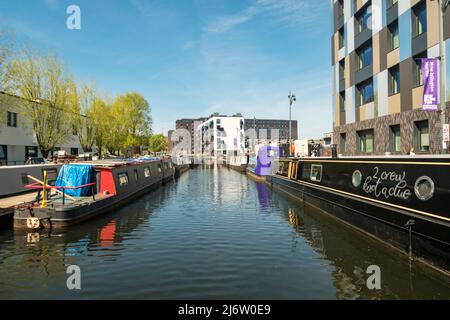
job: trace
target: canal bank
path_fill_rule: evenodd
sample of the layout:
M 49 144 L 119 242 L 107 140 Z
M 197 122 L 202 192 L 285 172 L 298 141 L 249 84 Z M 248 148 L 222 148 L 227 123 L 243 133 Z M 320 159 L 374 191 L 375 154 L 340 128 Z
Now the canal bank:
M 410 265 L 407 258 L 323 215 L 270 190 L 265 184 L 258 184 L 239 173 L 222 167 L 207 170 L 199 168 L 186 173 L 178 180 L 148 194 L 117 211 L 73 227 L 68 231 L 30 237 L 27 233 L 7 231 L 0 234 L 0 299 L 35 299 L 219 299 L 415 299 L 419 298 L 450 299 L 450 280 L 420 265 Z M 66 288 L 67 265 L 79 265 L 82 276 L 82 290 L 72 292 Z M 370 291 L 366 285 L 366 269 L 372 265 L 379 265 L 381 272 L 381 290 Z

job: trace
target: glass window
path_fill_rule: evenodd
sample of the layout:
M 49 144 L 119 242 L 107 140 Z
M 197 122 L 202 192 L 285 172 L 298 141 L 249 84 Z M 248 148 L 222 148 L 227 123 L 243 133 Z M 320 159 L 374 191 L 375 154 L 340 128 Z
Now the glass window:
M 429 152 L 430 150 L 429 131 L 428 120 L 423 120 L 425 121 L 416 122 L 415 125 L 415 141 L 416 147 L 419 152 Z
M 389 8 L 398 3 L 398 0 L 388 0 L 387 4 L 387 8 Z
M 362 69 L 372 64 L 372 44 L 370 39 L 368 42 L 359 48 L 357 49 L 358 69 Z
M 17 113 L 7 111 L 7 126 L 10 127 L 17 127 Z
M 389 38 L 389 47 L 390 51 L 397 49 L 399 46 L 399 32 L 398 21 L 395 22 L 388 26 Z
M 345 77 L 345 59 L 342 59 L 339 63 L 339 76 L 340 80 L 343 80 Z
M 342 49 L 344 46 L 345 35 L 344 34 L 344 28 L 342 27 L 339 31 L 339 37 L 338 35 L 339 45 L 339 49 Z
M 393 125 L 395 126 L 391 126 L 390 128 L 391 136 L 390 134 L 391 142 L 391 151 L 394 152 L 401 152 L 401 136 L 400 125 Z
M 372 79 L 370 80 L 362 83 L 358 85 L 357 86 L 357 98 L 358 106 L 360 106 L 368 103 L 373 102 L 374 96 L 373 85 L 373 81 Z
M 128 174 L 126 173 L 121 173 L 118 175 L 119 179 L 120 187 L 127 186 L 128 184 Z
M 361 131 L 357 132 L 358 140 L 359 144 L 358 142 L 359 151 L 363 153 L 372 153 L 374 150 L 374 133 L 373 128 L 369 130 Z
M 71 155 L 73 155 L 77 156 L 79 153 L 79 152 L 78 148 L 71 148 L 70 153 L 71 151 Z
M 5 145 L 0 145 L 0 160 L 7 160 L 7 146 Z
M 312 165 L 311 168 L 310 177 L 311 181 L 317 182 L 321 182 L 322 178 L 322 165 Z
M 338 7 L 337 7 L 338 9 L 338 17 L 342 17 L 344 14 L 344 7 L 343 0 L 338 0 L 338 5 L 337 3 Z
M 347 144 L 346 133 L 342 133 L 340 136 L 340 152 L 343 153 L 347 152 Z
M 400 91 L 400 70 L 398 65 L 394 67 L 393 66 L 390 70 L 389 68 L 389 95 L 394 95 L 399 93 Z
M 150 170 L 149 167 L 145 167 L 144 170 L 144 174 L 145 178 L 147 178 L 151 176 Z
M 413 82 L 416 87 L 421 86 L 423 85 L 422 68 L 422 62 L 421 58 L 425 58 L 427 57 L 427 53 L 426 51 L 414 57 L 413 70 Z
M 422 3 L 413 8 L 413 26 L 414 36 L 417 36 L 427 32 L 427 20 L 426 3 L 423 1 Z
M 341 113 L 344 112 L 345 112 L 345 91 L 344 91 L 339 94 L 339 108 Z
M 365 8 L 361 10 L 361 12 L 356 15 L 356 19 L 357 33 L 359 33 L 369 28 L 370 27 L 371 19 L 372 15 L 371 14 L 370 6 L 366 6 Z

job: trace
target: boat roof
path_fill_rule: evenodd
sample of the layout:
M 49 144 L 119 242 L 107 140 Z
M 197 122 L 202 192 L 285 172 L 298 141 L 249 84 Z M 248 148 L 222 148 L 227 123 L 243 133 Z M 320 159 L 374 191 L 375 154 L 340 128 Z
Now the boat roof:
M 109 167 L 109 168 L 135 165 L 139 165 L 149 163 L 158 162 L 166 159 L 154 158 L 146 158 L 142 159 L 110 159 L 102 160 L 84 161 L 69 163 L 72 165 L 91 165 L 97 167 Z

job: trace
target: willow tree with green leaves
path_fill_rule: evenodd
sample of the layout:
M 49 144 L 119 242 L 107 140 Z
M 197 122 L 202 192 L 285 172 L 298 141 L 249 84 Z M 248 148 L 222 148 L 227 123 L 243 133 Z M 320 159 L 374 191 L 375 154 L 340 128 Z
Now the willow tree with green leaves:
M 151 133 L 151 128 L 152 122 L 150 114 L 150 106 L 146 99 L 138 93 L 132 92 L 117 97 L 113 102 L 108 112 L 105 116 L 108 120 L 110 127 L 110 132 L 106 138 L 105 145 L 110 153 L 117 153 L 129 147 L 141 146 L 142 145 L 147 144 L 148 138 Z
M 91 152 L 95 143 L 95 119 L 93 119 L 93 109 L 97 99 L 97 94 L 95 88 L 90 84 L 81 83 L 74 94 L 75 117 L 73 125 L 79 139 L 80 144 L 85 152 Z
M 71 75 L 61 61 L 53 55 L 39 55 L 29 50 L 23 50 L 8 62 L 3 80 L 3 87 L 6 92 L 22 97 L 24 100 L 23 106 L 24 110 L 23 115 L 29 119 L 36 137 L 39 148 L 43 156 L 47 157 L 50 151 L 57 145 L 63 144 L 72 132 L 73 128 L 74 115 L 76 111 L 73 97 L 75 85 Z
M 111 133 L 110 129 L 110 125 L 108 121 L 110 117 L 109 115 L 110 111 L 110 105 L 107 104 L 103 98 L 97 96 L 93 102 L 91 109 L 89 113 L 90 120 L 94 129 L 94 139 L 97 150 L 100 158 L 102 155 L 103 149 L 107 144 L 107 138 Z

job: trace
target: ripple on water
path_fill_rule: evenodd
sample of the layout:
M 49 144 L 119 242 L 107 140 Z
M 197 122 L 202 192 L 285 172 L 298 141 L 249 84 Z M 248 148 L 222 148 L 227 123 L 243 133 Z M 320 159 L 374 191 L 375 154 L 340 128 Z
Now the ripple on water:
M 150 193 L 122 209 L 49 237 L 41 235 L 40 241 L 34 244 L 27 244 L 26 235 L 10 232 L 0 233 L 0 298 L 123 299 L 319 299 L 424 298 L 450 298 L 449 280 L 417 265 L 411 273 L 407 259 L 390 251 L 385 247 L 281 196 L 235 172 L 227 170 L 191 170 L 178 181 Z M 364 269 L 375 261 L 388 273 L 383 275 L 383 290 L 376 294 L 365 289 Z M 71 264 L 80 265 L 82 272 L 82 291 L 74 292 L 65 289 L 66 267 Z

